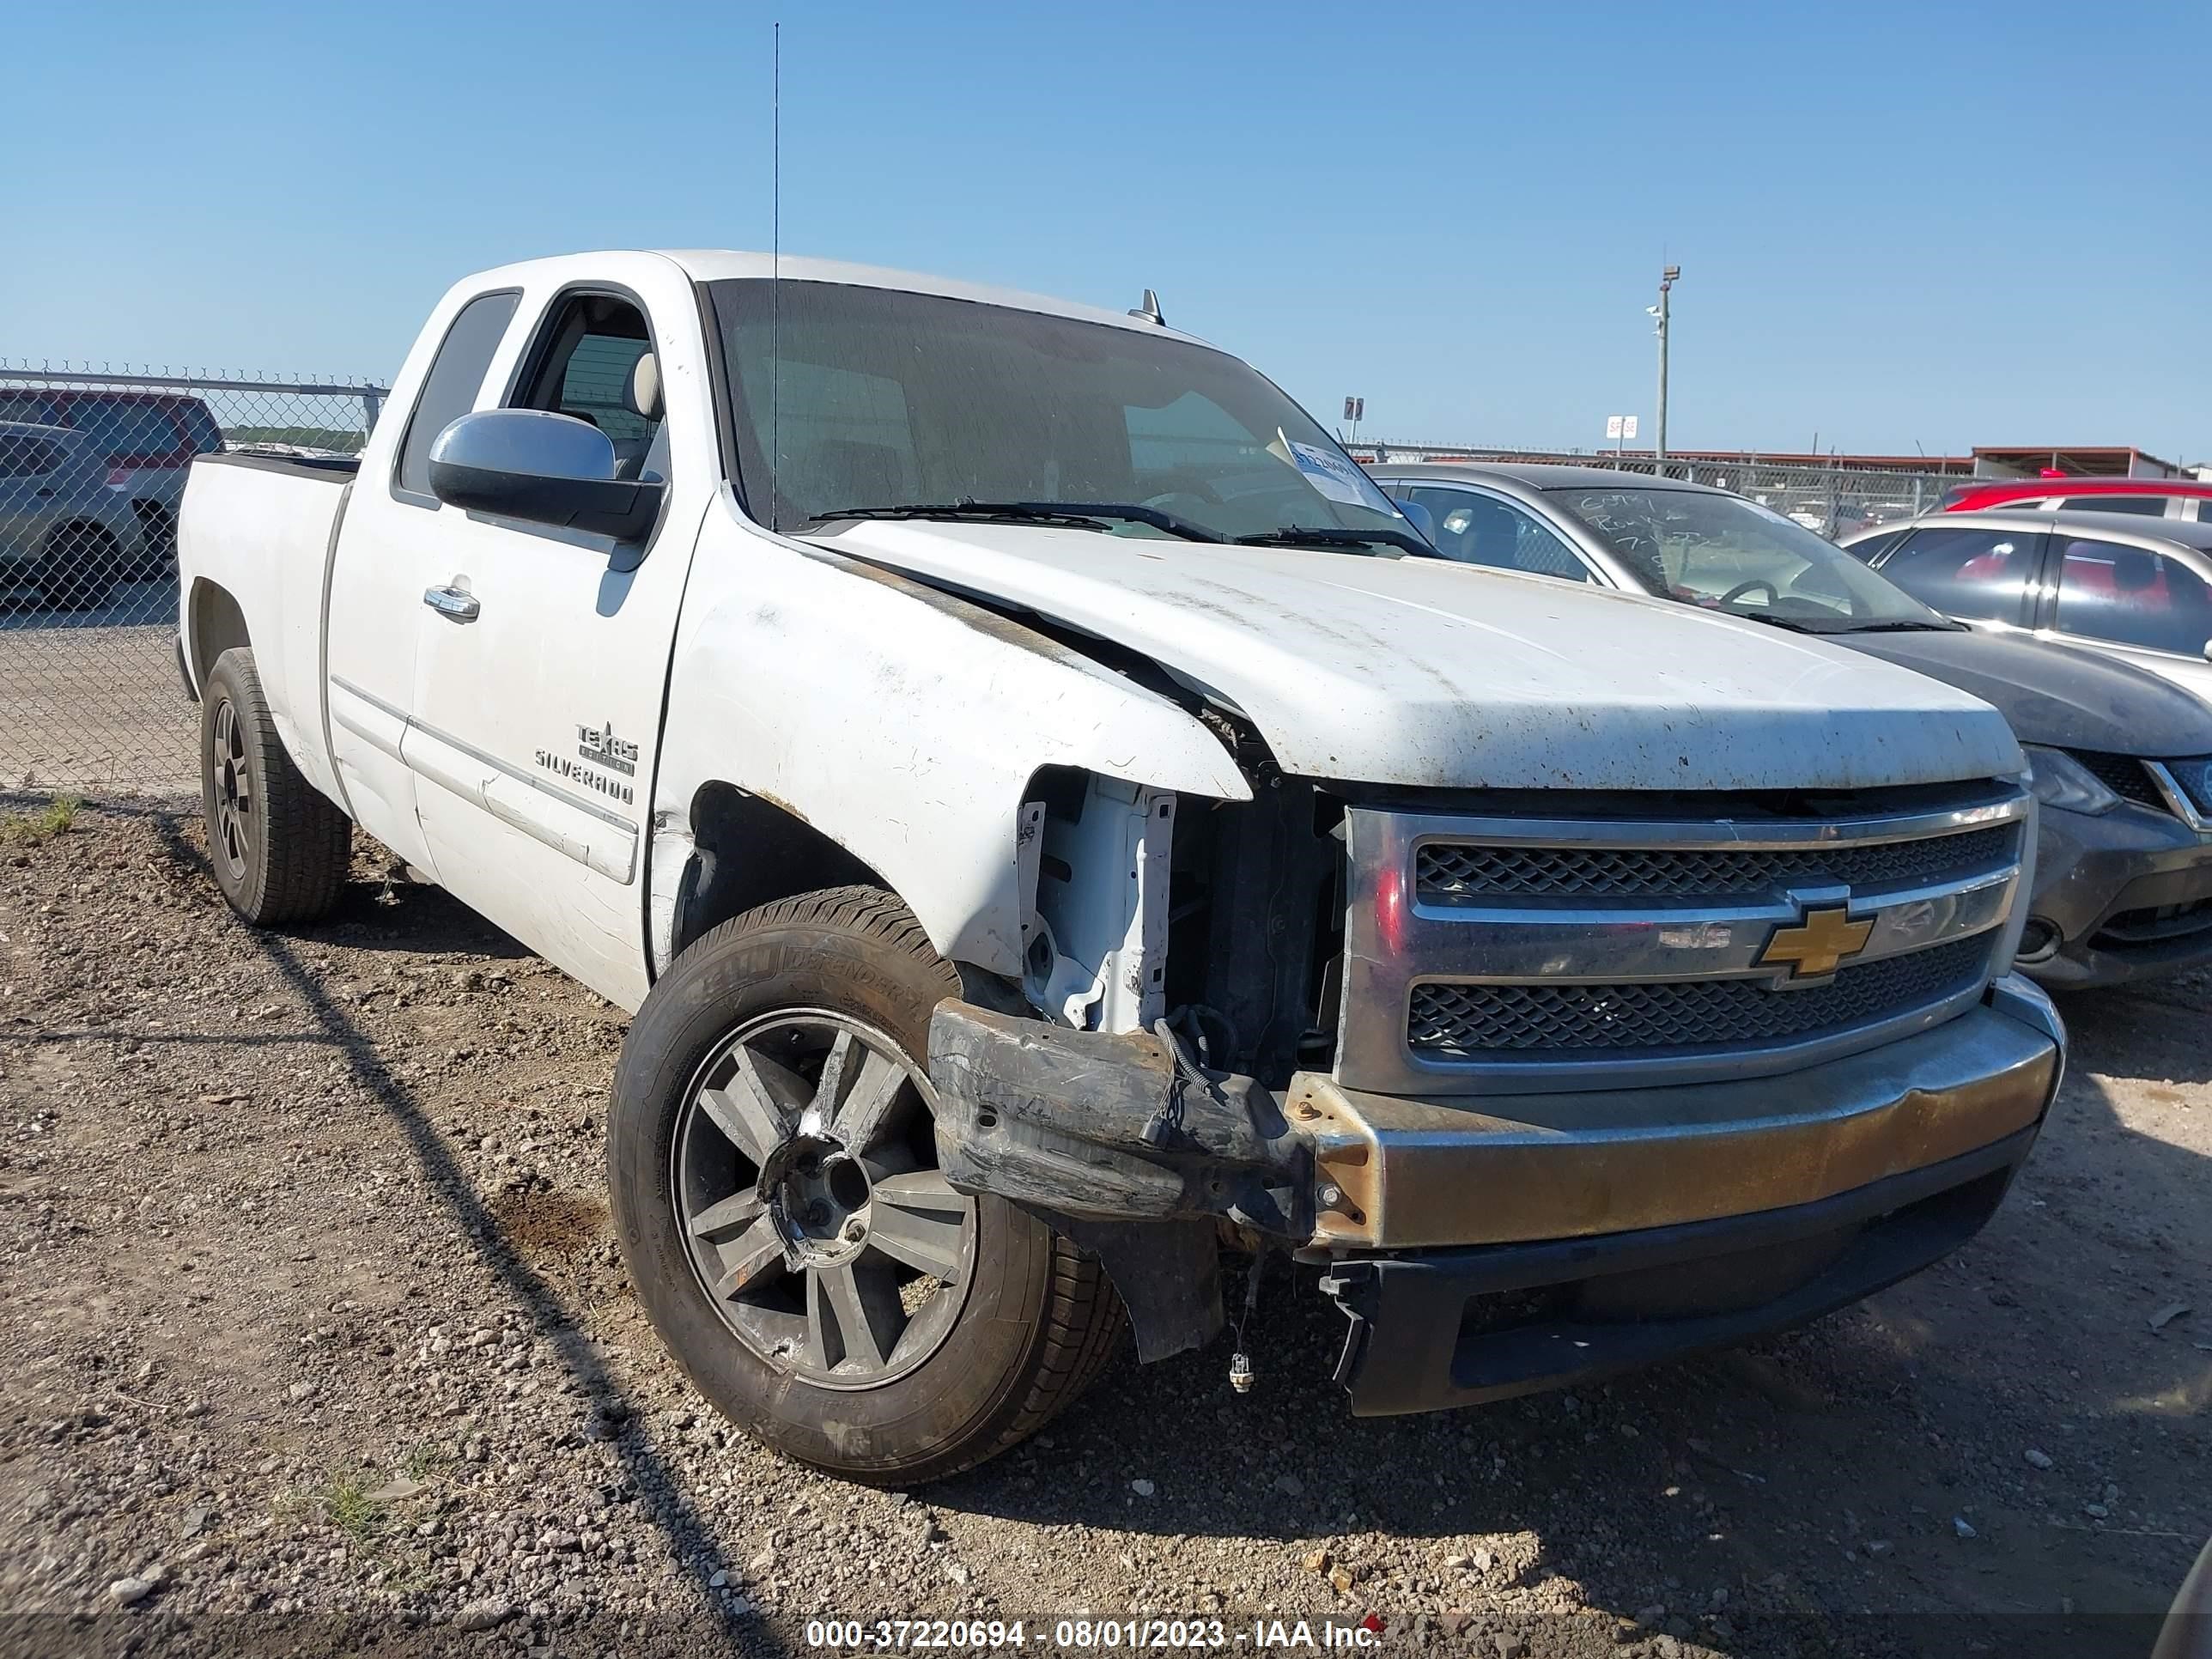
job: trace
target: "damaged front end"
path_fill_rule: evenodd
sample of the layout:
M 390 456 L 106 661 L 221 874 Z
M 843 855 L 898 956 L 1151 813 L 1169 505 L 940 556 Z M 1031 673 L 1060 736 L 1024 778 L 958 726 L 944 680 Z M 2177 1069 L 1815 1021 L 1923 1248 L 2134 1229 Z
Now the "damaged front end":
M 1097 1255 L 1128 1306 L 1145 1360 L 1202 1345 L 1221 1328 L 1220 1251 L 1279 1251 L 1323 1270 L 1320 1287 L 1349 1320 L 1338 1376 L 1361 1414 L 1466 1405 L 1591 1376 L 1800 1322 L 1929 1265 L 1984 1224 L 2033 1144 L 2061 1075 L 2064 1033 L 2045 998 L 2002 971 L 2015 945 L 2029 810 L 2008 782 L 1830 797 L 1663 801 L 1632 821 L 1601 799 L 1510 817 L 1454 802 L 1370 801 L 1262 772 L 1251 802 L 1200 809 L 1146 792 L 1073 778 L 1030 812 L 1031 974 L 939 1007 L 929 1052 L 942 1167 L 955 1188 L 1013 1201 Z M 1858 957 L 1803 975 L 1778 952 L 1814 914 L 1850 921 Z
M 1250 1077 L 1206 1070 L 1194 1063 L 1175 1032 L 1084 1032 L 952 1000 L 940 1006 L 932 1024 L 929 1062 L 938 1097 L 937 1138 L 943 1170 L 957 1190 L 995 1194 L 1034 1212 L 1100 1257 L 1130 1310 L 1141 1358 L 1148 1361 L 1202 1345 L 1223 1326 L 1216 1255 L 1224 1227 L 1294 1246 L 1311 1235 L 1311 1142 L 1291 1131 L 1274 1096 Z

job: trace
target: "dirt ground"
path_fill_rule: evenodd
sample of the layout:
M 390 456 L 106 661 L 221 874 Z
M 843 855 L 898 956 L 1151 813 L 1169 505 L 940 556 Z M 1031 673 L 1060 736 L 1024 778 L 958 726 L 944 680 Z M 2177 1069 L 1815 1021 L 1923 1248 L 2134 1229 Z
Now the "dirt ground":
M 0 847 L 0 1653 L 808 1653 L 817 1618 L 1024 1620 L 1024 1648 L 1074 1648 L 1084 1617 L 1220 1619 L 1225 1648 L 1255 1650 L 1254 1619 L 1378 1627 L 1381 1650 L 1501 1655 L 2138 1654 L 2212 1523 L 2212 978 L 2072 999 L 2069 1079 L 2033 1162 L 1987 1233 L 1937 1269 L 1787 1339 L 1570 1395 L 1431 1418 L 1355 1422 L 1327 1379 L 1340 1323 L 1305 1277 L 1270 1279 L 1254 1333 L 1258 1389 L 1231 1393 L 1225 1344 L 1152 1368 L 1126 1358 L 1042 1439 L 969 1475 L 909 1495 L 856 1489 L 779 1461 L 714 1417 L 675 1371 L 634 1304 L 609 1233 L 601 1183 L 603 1102 L 624 1018 L 434 890 L 380 883 L 365 858 L 341 915 L 318 928 L 258 936 L 232 921 L 207 876 L 193 817 L 85 812 L 65 834 Z

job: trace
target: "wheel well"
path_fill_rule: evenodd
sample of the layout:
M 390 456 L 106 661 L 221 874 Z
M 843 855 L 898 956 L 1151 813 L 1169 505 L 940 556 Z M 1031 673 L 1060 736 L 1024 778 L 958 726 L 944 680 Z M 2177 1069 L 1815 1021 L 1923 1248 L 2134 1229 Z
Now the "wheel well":
M 694 797 L 690 815 L 695 849 L 680 878 L 671 954 L 674 954 L 717 924 L 762 905 L 820 889 L 849 884 L 886 885 L 876 872 L 794 811 L 774 800 L 717 781 L 702 786 Z
M 204 579 L 194 583 L 190 610 L 189 661 L 196 679 L 203 681 L 222 651 L 251 643 L 241 608 L 227 590 Z

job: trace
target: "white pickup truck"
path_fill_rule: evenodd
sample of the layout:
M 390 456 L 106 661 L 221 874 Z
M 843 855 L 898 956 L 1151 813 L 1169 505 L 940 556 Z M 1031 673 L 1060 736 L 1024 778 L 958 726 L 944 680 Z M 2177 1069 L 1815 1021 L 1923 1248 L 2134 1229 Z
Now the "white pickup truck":
M 1867 656 L 1668 604 L 1445 562 L 1304 411 L 1242 361 L 1164 326 L 1154 304 L 1127 314 L 868 269 L 726 252 L 605 252 L 514 265 L 463 281 L 431 314 L 358 465 L 219 454 L 195 464 L 182 508 L 180 658 L 202 716 L 210 860 L 225 896 L 252 923 L 308 924 L 339 899 L 353 827 L 635 1016 L 614 1084 L 607 1138 L 612 1206 L 637 1295 L 684 1368 L 718 1407 L 786 1453 L 865 1480 L 921 1481 L 1012 1445 L 1080 1392 L 1129 1322 L 1144 1359 L 1206 1342 L 1223 1327 L 1222 1249 L 1308 1263 L 1350 1320 L 1338 1375 L 1361 1413 L 1494 1400 L 1809 1319 L 1929 1263 L 1984 1224 L 2030 1147 L 2061 1073 L 2063 1031 L 2042 994 L 2010 975 L 2033 812 L 2012 735 L 1983 703 Z

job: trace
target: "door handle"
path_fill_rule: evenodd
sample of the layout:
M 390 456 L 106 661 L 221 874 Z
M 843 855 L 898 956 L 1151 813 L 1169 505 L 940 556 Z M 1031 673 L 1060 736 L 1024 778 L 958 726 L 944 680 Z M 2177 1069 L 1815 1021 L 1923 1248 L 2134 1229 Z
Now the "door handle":
M 453 586 L 435 586 L 427 589 L 422 597 L 423 603 L 442 616 L 459 623 L 471 623 L 479 616 L 481 606 L 477 598 Z

